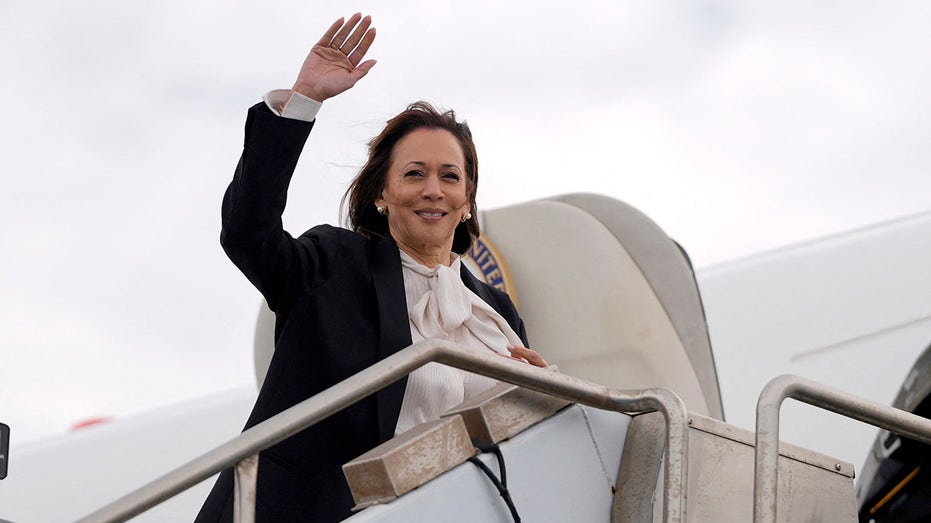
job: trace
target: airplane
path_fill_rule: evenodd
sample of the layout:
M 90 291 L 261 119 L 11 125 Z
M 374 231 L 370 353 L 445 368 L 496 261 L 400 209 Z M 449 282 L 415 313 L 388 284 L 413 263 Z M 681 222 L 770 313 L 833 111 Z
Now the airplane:
M 796 374 L 880 403 L 927 416 L 928 349 L 931 322 L 931 213 L 924 213 L 724 263 L 695 272 L 685 251 L 648 217 L 624 203 L 598 195 L 576 193 L 482 212 L 483 237 L 470 254 L 473 272 L 510 293 L 529 329 L 536 349 L 559 367 L 559 373 L 617 389 L 666 388 L 682 399 L 691 420 L 689 448 L 725 448 L 740 455 L 731 483 L 740 498 L 724 504 L 716 492 L 725 473 L 706 485 L 702 481 L 724 458 L 688 462 L 690 517 L 746 519 L 750 499 L 755 401 L 768 382 L 779 374 Z M 254 348 L 256 384 L 143 414 L 96 423 L 66 435 L 22 446 L 8 461 L 9 476 L 0 484 L 0 517 L 12 522 L 64 521 L 80 518 L 235 437 L 247 416 L 271 354 L 273 319 L 267 309 L 259 308 Z M 665 488 L 657 475 L 662 460 L 648 446 L 648 418 L 577 405 L 566 407 L 501 443 L 512 484 L 538 481 L 544 494 L 573 480 L 577 495 L 529 497 L 514 487 L 523 516 L 552 521 L 590 507 L 592 521 L 650 516 L 661 521 Z M 905 521 L 899 510 L 927 489 L 927 473 L 909 476 L 926 458 L 919 446 L 883 431 L 870 451 L 877 428 L 790 401 L 783 408 L 782 457 L 803 468 L 792 476 L 838 486 L 822 499 L 841 509 L 822 513 L 817 501 L 798 499 L 799 516 L 815 521 Z M 388 503 L 377 503 L 351 518 L 356 521 L 403 521 L 444 509 L 464 520 L 509 520 L 506 510 L 476 468 L 464 463 Z M 214 480 L 209 479 L 134 517 L 131 521 L 183 521 L 192 519 Z M 539 474 L 538 466 L 567 467 L 555 448 L 573 448 L 576 468 L 561 475 Z M 490 499 L 488 504 L 462 503 L 453 493 L 466 488 Z M 853 483 L 854 467 L 866 460 L 855 496 Z M 544 457 L 533 464 L 520 457 L 531 453 Z M 721 516 L 724 506 L 741 512 Z M 491 511 L 477 515 L 477 505 Z

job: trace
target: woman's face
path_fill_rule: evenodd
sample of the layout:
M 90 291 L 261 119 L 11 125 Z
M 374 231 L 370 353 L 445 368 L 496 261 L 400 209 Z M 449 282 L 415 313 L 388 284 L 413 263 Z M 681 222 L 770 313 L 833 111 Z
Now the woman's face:
M 390 233 L 399 246 L 409 253 L 448 255 L 451 251 L 456 227 L 470 210 L 467 187 L 464 153 L 458 141 L 450 132 L 443 129 L 419 128 L 402 137 L 394 147 L 381 198 L 376 200 L 376 205 L 387 207 L 387 216 Z

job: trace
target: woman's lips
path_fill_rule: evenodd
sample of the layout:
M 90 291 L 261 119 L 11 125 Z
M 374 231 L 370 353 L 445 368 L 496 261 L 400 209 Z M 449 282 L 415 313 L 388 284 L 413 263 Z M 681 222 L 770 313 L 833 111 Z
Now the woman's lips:
M 433 209 L 422 209 L 414 212 L 418 215 L 427 220 L 434 221 L 440 220 L 448 214 L 447 212 L 441 210 Z

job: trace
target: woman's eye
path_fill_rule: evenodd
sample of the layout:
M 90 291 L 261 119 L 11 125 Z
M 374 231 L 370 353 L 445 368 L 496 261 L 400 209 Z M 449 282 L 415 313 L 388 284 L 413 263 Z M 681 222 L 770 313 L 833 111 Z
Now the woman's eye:
M 404 177 L 419 177 L 424 175 L 421 171 L 413 170 L 405 173 Z
M 443 176 L 444 178 L 455 181 L 459 181 L 461 179 L 459 175 L 455 173 L 445 173 Z

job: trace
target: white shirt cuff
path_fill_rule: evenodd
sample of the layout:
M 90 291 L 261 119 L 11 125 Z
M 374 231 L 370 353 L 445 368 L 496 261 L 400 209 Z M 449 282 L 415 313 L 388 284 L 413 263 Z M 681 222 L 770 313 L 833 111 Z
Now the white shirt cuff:
M 322 106 L 322 102 L 317 101 L 296 92 L 286 89 L 277 89 L 268 92 L 262 97 L 266 104 L 274 113 L 280 116 L 309 122 L 314 120 L 317 114 Z

